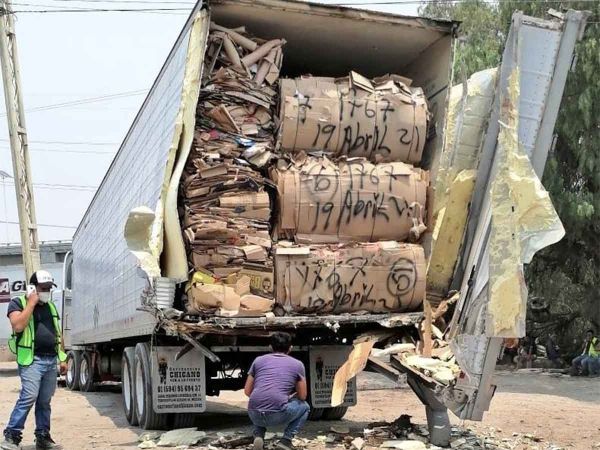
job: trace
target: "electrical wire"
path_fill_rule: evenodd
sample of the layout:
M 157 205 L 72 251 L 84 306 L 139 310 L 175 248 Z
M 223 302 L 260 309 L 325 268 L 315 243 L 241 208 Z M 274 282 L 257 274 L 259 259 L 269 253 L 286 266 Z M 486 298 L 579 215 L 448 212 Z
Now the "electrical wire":
M 42 14 L 59 13 L 80 13 L 103 12 L 138 12 L 142 13 L 147 12 L 157 12 L 180 11 L 187 11 L 189 14 L 190 8 L 116 8 L 96 8 L 76 9 L 70 8 L 72 9 L 65 9 L 47 10 L 43 9 L 35 10 L 14 10 L 11 12 L 15 14 L 32 13 Z
M 117 142 L 98 142 L 76 141 L 58 141 L 36 140 L 29 140 L 28 143 L 54 144 L 59 145 L 81 145 L 106 146 L 121 145 Z M 0 141 L 10 142 L 10 140 L 5 138 L 0 138 Z
M 76 226 L 63 225 L 53 224 L 45 224 L 37 223 L 36 226 L 41 227 L 61 228 L 68 229 L 75 229 L 78 227 Z M 19 222 L 13 221 L 0 220 L 0 223 L 2 223 L 14 225 L 20 225 Z
M 83 150 L 77 150 L 59 149 L 41 148 L 35 147 L 33 148 L 29 148 L 28 151 L 33 152 L 40 152 L 63 153 L 71 154 L 94 155 L 115 155 L 116 151 L 112 151 L 90 150 L 89 151 Z M 3 146 L 2 150 L 9 150 L 11 149 Z
M 33 187 L 41 189 L 58 190 L 84 191 L 93 192 L 97 190 L 98 186 L 85 185 L 65 184 L 40 183 L 39 183 L 33 183 Z M 14 180 L 5 180 L 4 183 L 10 184 L 14 184 Z
M 129 91 L 95 97 L 84 98 L 72 101 L 46 105 L 31 108 L 24 111 L 28 113 L 64 108 L 67 108 L 80 105 L 104 101 L 119 99 L 134 96 L 145 94 L 149 91 L 146 88 L 141 90 Z M 6 116 L 6 113 L 1 113 L 0 117 Z

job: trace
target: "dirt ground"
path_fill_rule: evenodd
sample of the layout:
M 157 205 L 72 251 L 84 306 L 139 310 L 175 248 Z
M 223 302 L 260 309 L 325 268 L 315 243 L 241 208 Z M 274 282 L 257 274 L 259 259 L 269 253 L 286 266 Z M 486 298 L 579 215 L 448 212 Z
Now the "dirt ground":
M 489 411 L 482 422 L 467 422 L 462 425 L 478 432 L 489 432 L 492 426 L 499 438 L 510 438 L 514 433 L 531 434 L 542 439 L 543 449 L 550 443 L 559 447 L 579 450 L 600 448 L 600 379 L 588 379 L 564 377 L 559 378 L 545 374 L 497 372 L 498 389 Z M 121 399 L 118 387 L 103 387 L 101 392 L 81 393 L 59 388 L 53 402 L 52 434 L 67 450 L 94 449 L 136 449 L 140 429 L 128 425 L 122 413 Z M 359 406 L 351 408 L 343 423 L 352 430 L 361 430 L 369 422 L 385 420 L 390 421 L 402 414 L 412 414 L 414 423 L 425 424 L 424 409 L 410 388 L 392 389 L 384 382 L 379 383 L 363 376 L 359 379 Z M 245 401 L 242 392 L 226 392 L 218 401 L 210 402 L 208 413 L 199 417 L 198 427 L 204 431 L 249 430 L 249 423 L 245 414 Z M 19 392 L 19 380 L 14 371 L 8 370 L 12 363 L 1 363 L 0 368 L 0 425 L 3 429 Z M 333 423 L 323 422 L 309 422 L 304 436 L 313 437 L 327 432 Z M 33 418 L 31 413 L 25 432 L 24 450 L 33 450 Z M 454 417 L 453 423 L 460 424 Z

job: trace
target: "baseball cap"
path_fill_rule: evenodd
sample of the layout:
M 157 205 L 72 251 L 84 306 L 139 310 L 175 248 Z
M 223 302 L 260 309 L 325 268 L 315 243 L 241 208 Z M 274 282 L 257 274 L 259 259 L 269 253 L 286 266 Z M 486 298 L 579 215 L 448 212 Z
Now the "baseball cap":
M 54 279 L 50 273 L 44 270 L 39 270 L 34 272 L 30 278 L 30 284 L 36 285 L 43 284 L 51 284 L 55 287 L 58 286 L 54 283 Z

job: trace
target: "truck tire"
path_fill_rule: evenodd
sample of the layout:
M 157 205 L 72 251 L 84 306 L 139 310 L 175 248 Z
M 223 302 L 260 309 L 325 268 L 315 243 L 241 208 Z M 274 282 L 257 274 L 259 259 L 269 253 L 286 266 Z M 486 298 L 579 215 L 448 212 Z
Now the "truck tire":
M 323 420 L 338 420 L 342 419 L 347 412 L 349 407 L 345 407 L 339 406 L 340 407 L 325 408 L 323 412 L 322 419 Z
M 137 419 L 140 427 L 146 430 L 158 430 L 167 428 L 169 415 L 167 414 L 157 414 L 153 408 L 150 354 L 150 348 L 148 343 L 138 343 L 135 348 L 134 378 L 135 386 L 133 390 L 135 397 L 135 410 Z
M 135 395 L 134 390 L 135 386 L 133 374 L 135 355 L 135 347 L 128 347 L 123 350 L 121 369 L 121 378 L 122 390 L 123 404 L 125 415 L 129 424 L 134 426 L 138 425 L 136 412 L 135 411 Z
M 190 428 L 194 426 L 196 422 L 197 414 L 191 413 L 176 413 L 171 415 L 169 426 L 170 424 L 169 428 L 174 429 L 186 428 Z
M 315 408 L 311 406 L 310 412 L 309 413 L 308 420 L 312 421 L 316 421 L 321 420 L 322 417 L 325 409 L 323 408 Z
M 73 391 L 78 391 L 80 388 L 80 377 L 79 373 L 81 361 L 81 352 L 76 350 L 70 350 L 67 355 L 67 370 L 65 376 L 65 380 L 67 388 Z
M 79 387 L 81 391 L 86 392 L 90 392 L 94 390 L 94 376 L 95 372 L 93 362 L 92 354 L 86 351 L 81 354 L 79 369 Z

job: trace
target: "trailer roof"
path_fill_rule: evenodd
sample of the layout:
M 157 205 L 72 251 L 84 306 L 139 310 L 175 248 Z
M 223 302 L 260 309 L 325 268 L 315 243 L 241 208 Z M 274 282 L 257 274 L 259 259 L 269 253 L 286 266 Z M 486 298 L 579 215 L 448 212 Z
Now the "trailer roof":
M 226 17 L 235 18 L 241 11 L 243 14 L 250 13 L 245 22 L 251 22 L 251 17 L 258 27 L 262 21 L 267 19 L 257 11 L 267 8 L 280 13 L 289 12 L 296 13 L 296 18 L 301 15 L 337 19 L 357 19 L 365 23 L 377 23 L 395 25 L 404 25 L 408 28 L 412 28 L 418 35 L 420 30 L 431 35 L 420 45 L 421 49 L 436 42 L 435 33 L 440 38 L 454 33 L 459 22 L 455 21 L 407 16 L 382 12 L 364 10 L 359 8 L 291 0 L 198 0 L 191 12 L 168 56 L 153 84 L 116 154 L 83 216 L 75 232 L 74 237 L 79 234 L 93 204 L 106 181 L 107 175 L 111 170 L 121 150 L 139 119 L 142 111 L 146 108 L 158 81 L 162 76 L 167 65 L 180 45 L 189 29 L 197 12 L 208 4 L 215 7 L 213 11 L 216 20 L 224 19 L 224 25 L 228 25 Z M 277 36 L 293 33 L 297 34 L 303 30 L 299 23 L 281 23 L 286 29 L 286 33 Z M 304 68 L 297 66 L 295 70 L 301 72 Z M 356 51 L 355 45 L 351 45 L 352 51 Z M 365 75 L 372 75 L 365 70 Z M 370 64 L 367 59 L 364 64 Z M 279 13 L 275 15 L 281 17 Z

